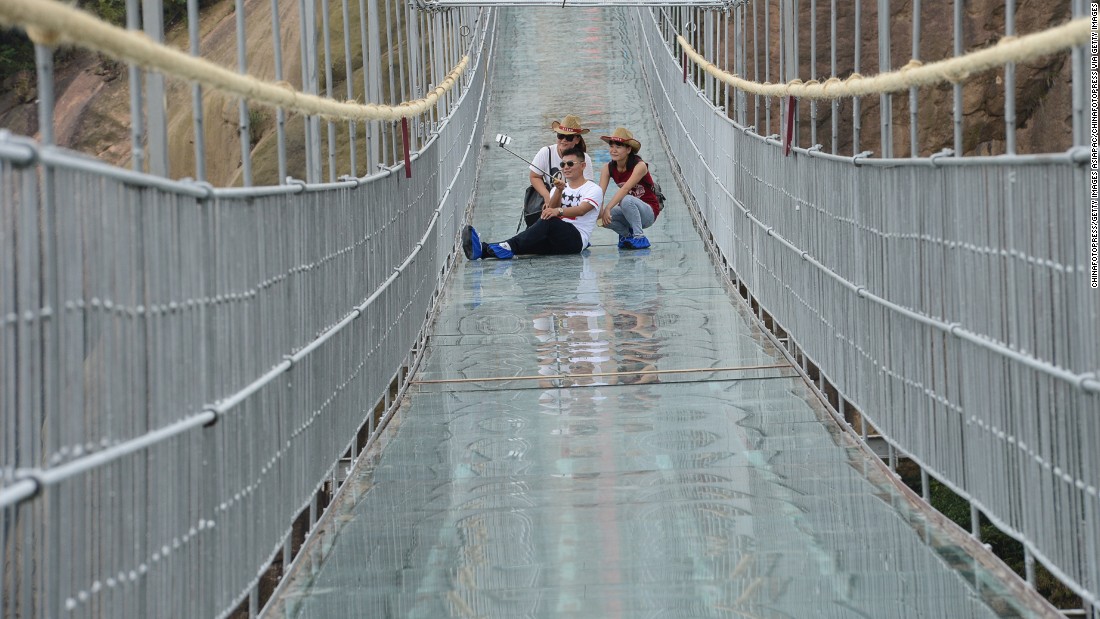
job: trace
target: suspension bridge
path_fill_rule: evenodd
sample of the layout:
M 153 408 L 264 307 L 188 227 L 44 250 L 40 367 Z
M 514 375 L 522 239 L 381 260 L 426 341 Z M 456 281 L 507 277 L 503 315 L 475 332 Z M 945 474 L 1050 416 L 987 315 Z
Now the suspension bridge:
M 36 44 L 40 124 L 36 136 L 0 134 L 0 490 L 3 617 L 1100 617 L 1100 358 L 1094 215 L 1091 211 L 1087 4 L 1068 2 L 1066 30 L 1019 35 L 1007 0 L 1004 41 L 970 54 L 959 2 L 954 4 L 954 55 L 920 63 L 921 8 L 913 2 L 911 63 L 890 62 L 890 0 L 877 0 L 879 75 L 847 77 L 816 72 L 826 57 L 837 67 L 837 30 L 864 23 L 832 2 L 782 0 L 657 4 L 344 0 L 325 3 L 235 0 L 236 71 L 209 61 L 196 0 L 190 1 L 185 51 L 164 44 L 159 1 L 131 2 L 127 31 L 51 3 L 0 0 L 0 23 L 25 28 Z M 579 114 L 596 164 L 609 160 L 596 136 L 629 126 L 669 197 L 644 251 L 617 250 L 614 233 L 598 229 L 581 255 L 467 262 L 457 241 L 466 222 L 494 241 L 514 234 L 528 169 L 491 143 L 500 132 L 530 154 L 552 142 L 551 121 Z M 126 168 L 54 144 L 54 46 L 67 41 L 129 63 L 133 153 Z M 1017 62 L 1064 56 L 1072 94 L 1063 151 L 1020 152 L 1015 123 Z M 963 74 L 995 65 L 1005 108 L 1003 154 L 964 156 Z M 209 141 L 220 131 L 205 101 L 214 91 L 233 93 L 241 156 L 234 186 L 213 184 Z M 953 101 L 953 150 L 921 152 L 920 105 L 942 79 Z M 168 156 L 180 130 L 171 110 L 191 103 L 183 131 L 195 146 L 184 165 Z M 990 525 L 1022 550 L 1020 570 L 983 542 Z M 958 498 L 970 521 L 959 525 L 932 507 L 941 489 Z M 273 109 L 275 129 L 256 140 L 255 109 Z M 1040 573 L 1056 581 L 1071 601 L 1043 596 Z M 872 99 L 879 103 L 875 131 L 859 126 Z

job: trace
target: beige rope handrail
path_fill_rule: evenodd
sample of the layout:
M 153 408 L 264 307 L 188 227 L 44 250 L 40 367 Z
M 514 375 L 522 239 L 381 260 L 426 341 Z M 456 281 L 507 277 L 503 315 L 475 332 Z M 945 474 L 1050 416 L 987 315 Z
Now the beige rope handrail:
M 470 58 L 465 55 L 440 84 L 423 98 L 394 105 L 360 104 L 354 101 L 343 102 L 297 91 L 285 82 L 267 82 L 251 76 L 234 72 L 211 62 L 154 42 L 143 33 L 113 26 L 87 13 L 54 0 L 0 0 L 0 26 L 23 28 L 35 43 L 52 46 L 71 44 L 101 53 L 113 59 L 199 83 L 207 87 L 237 95 L 250 101 L 309 115 L 317 115 L 336 120 L 396 120 L 414 117 L 431 109 L 442 95 L 452 88 L 468 64 Z
M 869 77 L 854 74 L 843 80 L 833 76 L 822 82 L 813 79 L 807 82 L 796 79 L 784 84 L 760 83 L 747 80 L 718 68 L 703 57 L 681 36 L 677 35 L 677 41 L 691 60 L 723 83 L 753 94 L 776 97 L 791 96 L 807 99 L 832 99 L 903 91 L 915 86 L 925 86 L 947 82 L 957 83 L 963 81 L 973 74 L 988 70 L 1013 62 L 1018 63 L 1054 53 L 1089 42 L 1091 24 L 1088 18 L 1081 18 L 1047 30 L 1020 37 L 1005 37 L 995 45 L 961 56 L 926 64 L 913 59 L 904 67 L 898 70 Z

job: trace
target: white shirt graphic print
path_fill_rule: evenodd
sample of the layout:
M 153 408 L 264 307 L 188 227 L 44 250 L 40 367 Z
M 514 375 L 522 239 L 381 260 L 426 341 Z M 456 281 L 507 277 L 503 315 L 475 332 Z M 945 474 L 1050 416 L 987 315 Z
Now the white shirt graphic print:
M 590 236 L 596 225 L 599 210 L 602 204 L 603 194 L 598 184 L 586 180 L 585 184 L 576 189 L 566 186 L 562 196 L 562 207 L 567 208 L 577 206 L 584 202 L 589 203 L 593 208 L 583 215 L 575 218 L 563 217 L 562 219 L 576 227 L 581 236 L 582 242 L 582 247 L 587 247 L 590 243 Z M 557 191 L 556 186 L 553 191 Z

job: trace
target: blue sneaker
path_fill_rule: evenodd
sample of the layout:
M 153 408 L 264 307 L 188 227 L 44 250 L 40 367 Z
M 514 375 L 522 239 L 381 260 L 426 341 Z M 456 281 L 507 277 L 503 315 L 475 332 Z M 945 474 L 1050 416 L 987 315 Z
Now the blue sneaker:
M 491 254 L 498 259 L 502 260 L 506 260 L 510 259 L 514 256 L 514 252 L 504 247 L 501 244 L 493 243 L 488 245 L 488 249 Z
M 631 237 L 628 241 L 630 245 L 633 249 L 645 249 L 650 247 L 650 242 L 646 236 L 642 235 Z
M 477 260 L 482 258 L 482 244 L 476 230 L 471 226 L 466 225 L 462 231 L 462 243 L 463 251 L 468 260 Z
M 628 238 L 621 235 L 618 238 L 618 245 L 617 245 L 619 249 L 627 249 L 631 247 L 629 247 Z

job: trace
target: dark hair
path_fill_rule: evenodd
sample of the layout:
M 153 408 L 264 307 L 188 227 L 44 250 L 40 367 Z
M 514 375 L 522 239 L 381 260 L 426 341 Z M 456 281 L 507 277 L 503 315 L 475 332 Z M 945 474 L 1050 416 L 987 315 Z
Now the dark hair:
M 585 160 L 585 151 L 578 147 L 574 146 L 564 151 L 561 156 L 564 160 L 565 155 L 566 156 L 572 155 L 577 157 L 579 161 L 584 162 Z
M 637 164 L 643 160 L 639 156 L 632 151 L 631 152 L 624 163 L 624 169 L 629 171 L 633 169 Z M 618 167 L 618 164 L 611 160 L 610 164 Z
M 583 153 L 587 153 L 587 148 L 586 143 L 583 136 L 578 135 L 578 140 L 577 144 L 573 148 L 578 149 Z

